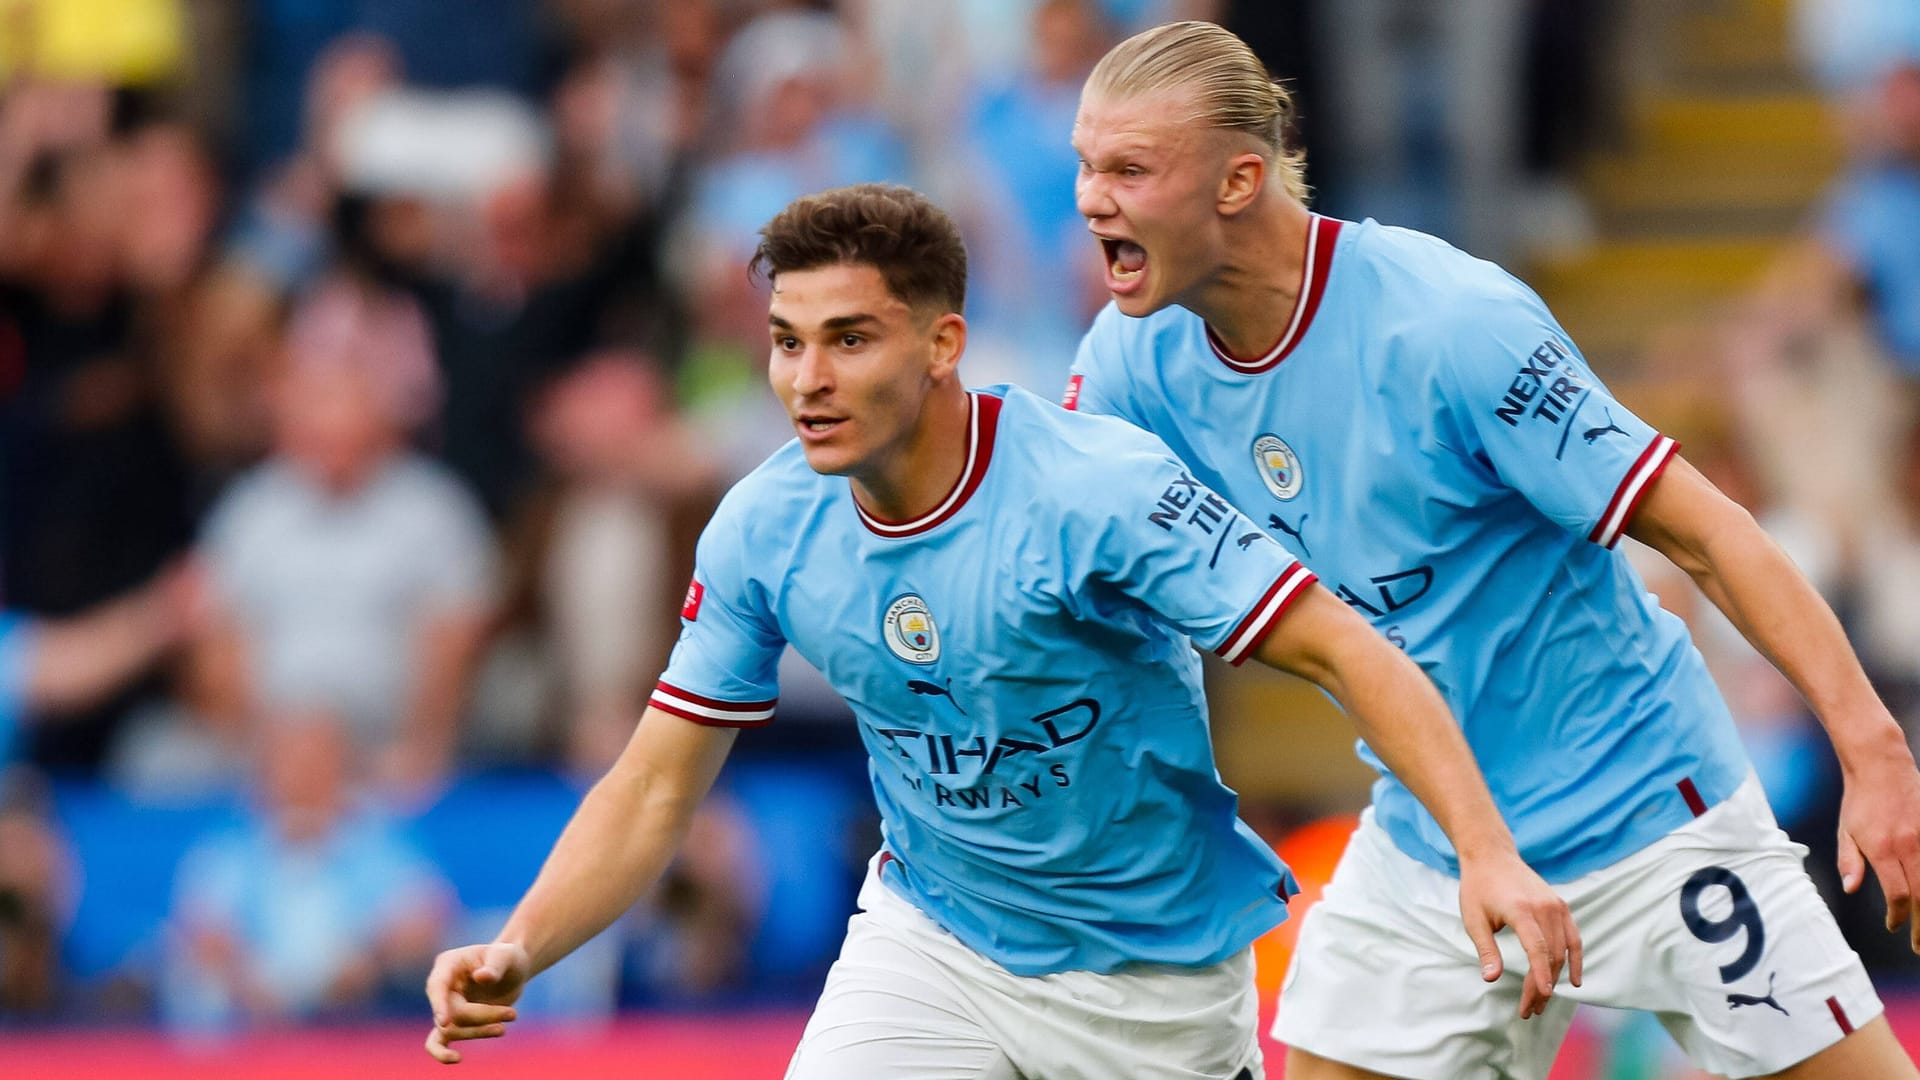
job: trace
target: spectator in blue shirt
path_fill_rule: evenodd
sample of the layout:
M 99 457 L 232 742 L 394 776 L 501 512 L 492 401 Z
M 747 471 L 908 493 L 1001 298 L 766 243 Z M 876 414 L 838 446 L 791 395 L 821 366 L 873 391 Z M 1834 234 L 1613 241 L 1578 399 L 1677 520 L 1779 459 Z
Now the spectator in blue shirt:
M 273 717 L 261 731 L 257 805 L 237 827 L 202 841 L 184 858 L 176 878 L 172 944 L 177 954 L 163 975 L 162 1012 L 169 1023 L 183 1030 L 217 1029 L 248 1023 L 272 1023 L 354 1012 L 375 1002 L 384 986 L 413 982 L 434 950 L 450 904 L 450 890 L 424 857 L 405 841 L 392 817 L 359 796 L 357 757 L 350 733 L 336 717 L 318 710 Z

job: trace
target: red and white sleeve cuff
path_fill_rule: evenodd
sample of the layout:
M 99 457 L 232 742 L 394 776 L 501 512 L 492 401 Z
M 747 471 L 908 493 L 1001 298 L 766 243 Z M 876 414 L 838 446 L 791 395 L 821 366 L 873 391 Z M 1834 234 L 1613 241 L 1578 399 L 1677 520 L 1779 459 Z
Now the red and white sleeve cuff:
M 767 724 L 773 719 L 777 699 L 746 702 L 723 701 L 683 690 L 662 681 L 657 684 L 650 700 L 650 706 L 702 725 L 728 727 L 752 727 Z
M 1218 656 L 1237 666 L 1254 653 L 1269 634 L 1289 605 L 1318 578 L 1302 564 L 1295 562 L 1270 586 L 1248 614 L 1214 651 Z
M 1678 449 L 1679 443 L 1664 435 L 1656 435 L 1625 476 L 1598 522 L 1587 539 L 1608 548 L 1615 547 L 1638 506 Z

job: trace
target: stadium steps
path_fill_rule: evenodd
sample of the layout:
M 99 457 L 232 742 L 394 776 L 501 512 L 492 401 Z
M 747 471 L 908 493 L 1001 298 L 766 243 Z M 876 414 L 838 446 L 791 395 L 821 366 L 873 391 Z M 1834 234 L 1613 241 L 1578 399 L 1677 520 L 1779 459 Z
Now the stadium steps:
M 1595 156 L 1580 179 L 1595 225 L 1596 243 L 1572 254 L 1541 254 L 1526 269 L 1526 274 L 1597 367 L 1613 377 L 1631 374 L 1650 340 L 1662 330 L 1711 313 L 1715 306 L 1749 285 L 1785 240 L 1804 226 L 1811 208 L 1844 161 L 1844 148 L 1827 105 L 1805 83 L 1796 67 L 1790 30 L 1792 0 L 1642 0 L 1637 11 L 1642 33 L 1623 99 L 1631 103 L 1619 146 Z
M 1673 235 L 1608 241 L 1575 258 L 1538 263 L 1528 277 L 1591 360 L 1609 374 L 1622 369 L 1645 346 L 1650 329 L 1697 317 L 1752 281 L 1777 250 L 1777 240 L 1763 237 L 1726 238 Z
M 1666 29 L 1663 38 L 1670 50 L 1665 60 L 1668 77 L 1676 84 L 1745 85 L 1796 81 L 1799 77 L 1792 34 L 1793 0 L 1661 0 Z

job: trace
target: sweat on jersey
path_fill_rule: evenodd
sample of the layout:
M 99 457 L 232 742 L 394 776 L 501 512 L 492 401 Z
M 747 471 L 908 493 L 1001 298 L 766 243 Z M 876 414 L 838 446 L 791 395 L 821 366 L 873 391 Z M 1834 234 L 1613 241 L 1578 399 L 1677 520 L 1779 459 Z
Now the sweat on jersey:
M 1257 647 L 1314 576 L 1206 488 L 1151 435 L 1111 418 L 1075 416 L 1023 391 L 997 388 L 970 393 L 969 451 L 960 481 L 937 509 L 911 522 L 882 522 L 857 505 L 848 479 L 814 473 L 796 440 L 730 491 L 701 537 L 678 644 L 650 704 L 698 723 L 752 727 L 774 717 L 777 658 L 787 642 L 820 670 L 851 706 L 868 753 L 885 845 L 881 879 L 972 948 L 1016 974 L 1114 970 L 1134 962 L 1205 966 L 1234 955 L 1283 919 L 1293 882 L 1283 863 L 1236 818 L 1236 796 L 1217 778 L 1194 641 L 1238 662 Z
M 1232 357 L 1195 313 L 1173 306 L 1138 320 L 1107 307 L 1083 339 L 1067 392 L 1067 407 L 1122 417 L 1158 435 L 1209 485 L 1282 543 L 1428 672 L 1454 711 L 1525 859 L 1548 881 L 1566 881 L 1638 851 L 1731 794 L 1749 769 L 1727 709 L 1680 620 L 1660 609 L 1613 544 L 1677 447 L 1612 398 L 1535 293 L 1499 268 L 1411 230 L 1313 217 L 1303 282 L 1288 330 L 1265 355 Z M 1432 818 L 1363 744 L 1359 754 L 1382 775 L 1373 792 L 1377 819 L 1403 851 L 1428 865 L 1457 874 L 1454 851 Z

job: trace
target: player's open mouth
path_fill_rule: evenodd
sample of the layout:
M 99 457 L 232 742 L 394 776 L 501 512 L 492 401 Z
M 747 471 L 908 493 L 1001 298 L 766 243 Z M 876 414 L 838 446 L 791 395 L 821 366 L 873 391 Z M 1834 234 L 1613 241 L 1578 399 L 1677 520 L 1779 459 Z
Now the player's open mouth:
M 813 416 L 802 416 L 795 419 L 795 424 L 802 435 L 817 438 L 825 436 L 833 431 L 844 422 L 844 418 Z
M 1142 247 L 1130 241 L 1101 237 L 1101 243 L 1106 257 L 1110 286 L 1127 284 L 1137 280 L 1145 273 L 1148 255 Z

